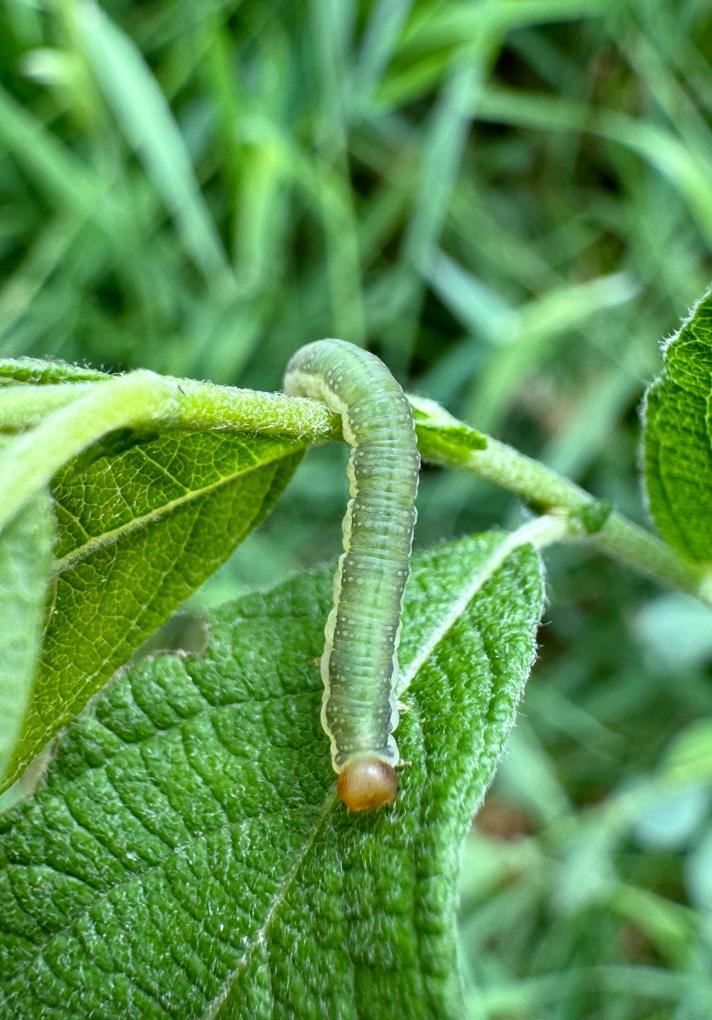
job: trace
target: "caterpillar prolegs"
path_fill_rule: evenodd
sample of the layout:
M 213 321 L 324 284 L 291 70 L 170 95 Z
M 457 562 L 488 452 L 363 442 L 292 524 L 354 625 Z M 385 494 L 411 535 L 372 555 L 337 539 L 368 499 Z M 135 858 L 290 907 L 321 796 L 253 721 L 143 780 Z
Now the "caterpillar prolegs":
M 392 802 L 397 794 L 399 753 L 393 734 L 398 724 L 397 686 L 398 668 L 397 654 L 403 593 L 409 570 L 420 460 L 412 416 L 404 391 L 378 357 L 343 341 L 328 339 L 309 344 L 297 351 L 287 366 L 284 382 L 285 393 L 316 399 L 341 415 L 344 438 L 351 448 L 348 465 L 349 499 L 343 523 L 343 549 L 334 578 L 334 602 L 326 624 L 321 670 L 324 687 L 321 722 L 330 739 L 332 763 L 338 776 L 337 791 L 347 808 L 356 812 Z

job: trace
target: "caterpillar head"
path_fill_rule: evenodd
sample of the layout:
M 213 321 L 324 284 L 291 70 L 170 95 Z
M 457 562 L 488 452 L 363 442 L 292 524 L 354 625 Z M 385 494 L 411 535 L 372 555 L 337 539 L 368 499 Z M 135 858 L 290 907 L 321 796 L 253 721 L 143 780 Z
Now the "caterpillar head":
M 364 811 L 392 803 L 395 799 L 398 789 L 398 779 L 395 769 L 387 763 L 376 757 L 360 757 L 346 763 L 338 777 L 337 784 L 338 795 L 349 811 Z

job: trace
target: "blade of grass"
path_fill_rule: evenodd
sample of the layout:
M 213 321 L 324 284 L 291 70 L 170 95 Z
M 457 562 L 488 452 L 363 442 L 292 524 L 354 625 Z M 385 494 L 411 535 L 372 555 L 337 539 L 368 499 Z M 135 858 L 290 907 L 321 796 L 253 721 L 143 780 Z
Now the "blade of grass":
M 98 6 L 86 4 L 77 11 L 78 27 L 86 48 L 86 56 L 128 141 L 144 164 L 168 210 L 175 220 L 187 249 L 209 282 L 231 287 L 232 278 L 221 243 L 195 177 L 186 146 L 160 89 L 133 43 Z

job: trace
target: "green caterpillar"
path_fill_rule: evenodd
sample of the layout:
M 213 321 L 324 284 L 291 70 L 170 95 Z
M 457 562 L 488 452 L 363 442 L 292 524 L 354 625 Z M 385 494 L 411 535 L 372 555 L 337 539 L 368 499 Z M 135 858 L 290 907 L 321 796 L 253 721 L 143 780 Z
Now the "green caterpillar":
M 343 548 L 334 579 L 334 603 L 326 624 L 321 670 L 324 687 L 321 722 L 331 742 L 332 765 L 338 776 L 337 792 L 349 810 L 364 810 L 392 802 L 397 794 L 399 753 L 393 734 L 399 719 L 397 696 L 397 653 L 403 592 L 409 571 L 420 461 L 411 411 L 404 392 L 383 363 L 374 355 L 345 342 L 329 339 L 308 344 L 293 355 L 284 376 L 285 393 L 314 398 L 341 415 L 343 435 L 351 450 L 348 466 L 349 500 L 343 523 Z

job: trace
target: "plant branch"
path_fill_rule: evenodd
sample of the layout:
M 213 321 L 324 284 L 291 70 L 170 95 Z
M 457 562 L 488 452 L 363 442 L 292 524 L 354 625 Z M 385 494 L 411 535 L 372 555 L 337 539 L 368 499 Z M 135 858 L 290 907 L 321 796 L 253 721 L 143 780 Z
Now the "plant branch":
M 479 477 L 493 482 L 518 495 L 541 510 L 567 512 L 571 519 L 570 537 L 583 538 L 600 550 L 661 583 L 682 589 L 712 604 L 712 577 L 705 567 L 684 561 L 666 544 L 648 531 L 614 511 L 607 513 L 603 504 L 573 482 L 509 446 L 489 437 L 483 449 L 466 449 L 445 443 L 430 429 L 419 430 L 419 442 L 423 459 L 446 466 L 464 468 Z M 600 510 L 601 525 L 588 533 L 584 521 L 586 512 Z
M 311 400 L 275 393 L 221 386 L 206 382 L 162 376 L 143 371 L 94 382 L 67 382 L 47 385 L 15 384 L 0 387 L 0 431 L 12 432 L 27 429 L 36 425 L 52 413 L 92 393 L 102 394 L 97 398 L 101 402 L 109 400 L 117 385 L 131 389 L 138 375 L 144 375 L 144 388 L 149 375 L 154 382 L 148 388 L 156 393 L 172 394 L 171 405 L 162 404 L 158 411 L 152 406 L 145 407 L 143 414 L 137 405 L 131 420 L 117 427 L 132 425 L 139 427 L 158 422 L 165 428 L 194 431 L 209 428 L 225 428 L 253 433 L 287 435 L 313 442 L 341 437 L 340 419 L 324 406 Z

